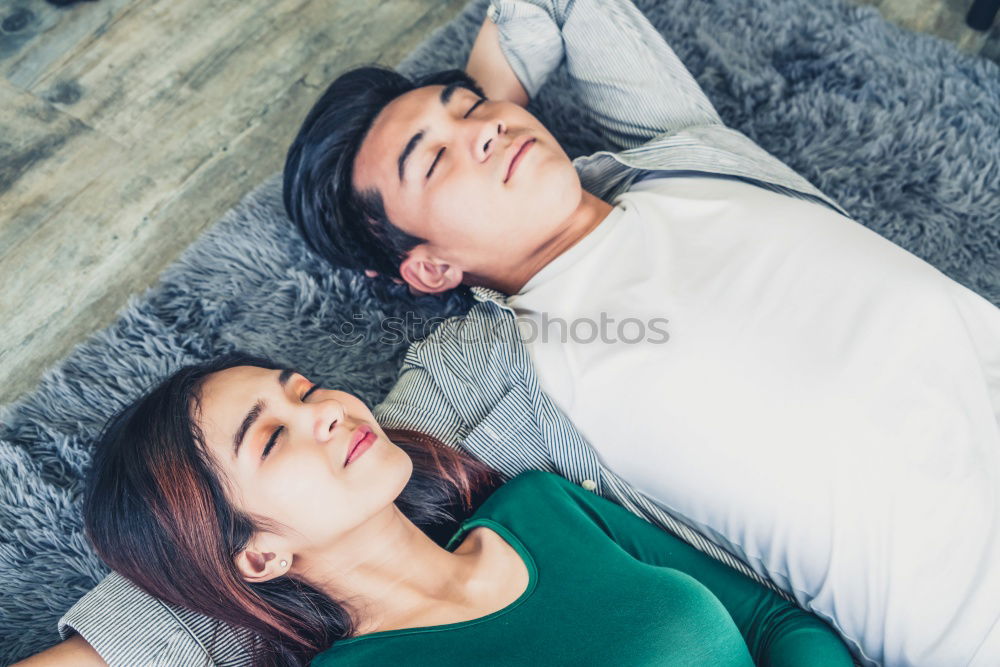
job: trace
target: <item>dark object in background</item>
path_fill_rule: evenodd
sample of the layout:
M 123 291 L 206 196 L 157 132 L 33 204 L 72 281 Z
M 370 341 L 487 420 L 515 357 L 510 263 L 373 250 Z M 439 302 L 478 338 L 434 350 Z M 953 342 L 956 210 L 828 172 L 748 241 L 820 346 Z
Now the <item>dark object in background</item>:
M 991 26 L 1000 8 L 1000 0 L 974 0 L 973 4 L 968 13 L 966 19 L 967 25 L 975 30 L 984 31 L 988 30 Z
M 80 2 L 92 2 L 97 0 L 46 0 L 51 4 L 62 7 L 62 6 L 66 6 Z

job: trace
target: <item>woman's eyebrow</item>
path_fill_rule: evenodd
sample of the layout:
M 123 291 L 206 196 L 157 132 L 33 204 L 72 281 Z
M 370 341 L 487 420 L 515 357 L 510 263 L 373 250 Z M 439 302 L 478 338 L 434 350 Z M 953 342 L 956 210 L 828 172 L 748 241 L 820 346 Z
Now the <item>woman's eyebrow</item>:
M 400 155 L 397 162 L 398 166 L 399 181 L 402 183 L 404 179 L 406 162 L 410 155 L 416 148 L 424 136 L 426 129 L 425 127 L 413 135 L 407 143 Z M 439 96 L 440 103 L 443 107 L 447 106 L 455 91 L 462 87 L 462 83 L 454 82 L 445 87 L 441 92 Z
M 240 448 L 242 445 L 246 434 L 258 418 L 266 406 L 263 400 L 258 400 L 252 408 L 247 413 L 237 430 L 234 437 L 234 456 L 238 457 Z
M 234 456 L 238 456 L 240 448 L 247 433 L 265 409 L 266 403 L 260 398 L 248 412 L 237 429 L 234 438 Z M 296 372 L 291 369 L 282 369 L 276 379 L 283 389 L 289 380 Z

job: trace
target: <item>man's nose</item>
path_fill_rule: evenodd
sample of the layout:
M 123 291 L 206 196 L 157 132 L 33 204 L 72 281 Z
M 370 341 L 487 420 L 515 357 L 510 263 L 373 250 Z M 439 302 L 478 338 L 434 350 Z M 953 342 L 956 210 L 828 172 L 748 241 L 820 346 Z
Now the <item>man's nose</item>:
M 475 138 L 475 157 L 481 162 L 489 159 L 493 152 L 499 149 L 497 138 L 506 133 L 506 126 L 501 120 L 494 120 L 483 123 L 478 132 Z

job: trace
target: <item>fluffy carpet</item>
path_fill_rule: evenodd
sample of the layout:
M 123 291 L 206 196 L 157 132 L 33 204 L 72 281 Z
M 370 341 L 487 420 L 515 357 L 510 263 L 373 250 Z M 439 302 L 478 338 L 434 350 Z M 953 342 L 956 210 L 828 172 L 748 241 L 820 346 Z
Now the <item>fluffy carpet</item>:
M 81 533 L 81 483 L 95 435 L 108 416 L 177 367 L 237 348 L 272 357 L 331 385 L 352 391 L 373 404 L 391 387 L 406 341 L 380 341 L 379 321 L 411 311 L 425 318 L 462 312 L 470 302 L 461 293 L 444 300 L 410 298 L 396 288 L 374 287 L 354 274 L 328 269 L 307 253 L 283 215 L 278 181 L 272 177 L 198 240 L 149 292 L 131 300 L 114 325 L 92 337 L 46 375 L 38 390 L 0 412 L 0 660 L 4 664 L 54 643 L 56 618 L 105 574 Z M 1000 71 L 988 61 L 964 55 L 935 38 L 907 33 L 887 24 L 873 9 L 852 7 L 839 0 L 638 0 L 637 4 L 660 29 L 703 86 L 727 123 L 740 129 L 834 197 L 860 221 L 996 303 L 1000 303 Z M 561 70 L 531 107 L 575 157 L 602 148 L 600 137 L 581 112 Z M 407 73 L 462 66 L 485 9 L 485 0 L 476 0 L 454 21 L 431 36 L 401 67 Z M 363 341 L 353 346 L 339 345 L 331 334 L 351 326 Z M 403 319 L 411 337 L 426 334 L 427 320 Z

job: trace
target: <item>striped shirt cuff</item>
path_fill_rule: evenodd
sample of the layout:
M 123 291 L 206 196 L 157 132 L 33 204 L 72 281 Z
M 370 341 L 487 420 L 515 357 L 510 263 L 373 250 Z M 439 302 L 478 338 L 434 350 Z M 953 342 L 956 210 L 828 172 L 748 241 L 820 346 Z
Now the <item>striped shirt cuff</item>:
M 562 62 L 564 55 L 564 47 L 559 26 L 546 8 L 530 2 L 509 0 L 493 0 L 487 9 L 487 15 L 498 28 L 500 49 L 509 65 L 528 94 L 529 99 L 533 100 L 550 75 Z
M 151 596 L 120 575 L 112 573 L 76 603 L 58 622 L 60 636 L 65 639 L 75 632 L 81 635 L 111 667 L 134 667 L 146 665 L 242 665 L 250 663 L 249 657 L 242 651 L 233 631 L 220 628 L 219 623 L 190 611 L 173 607 Z

